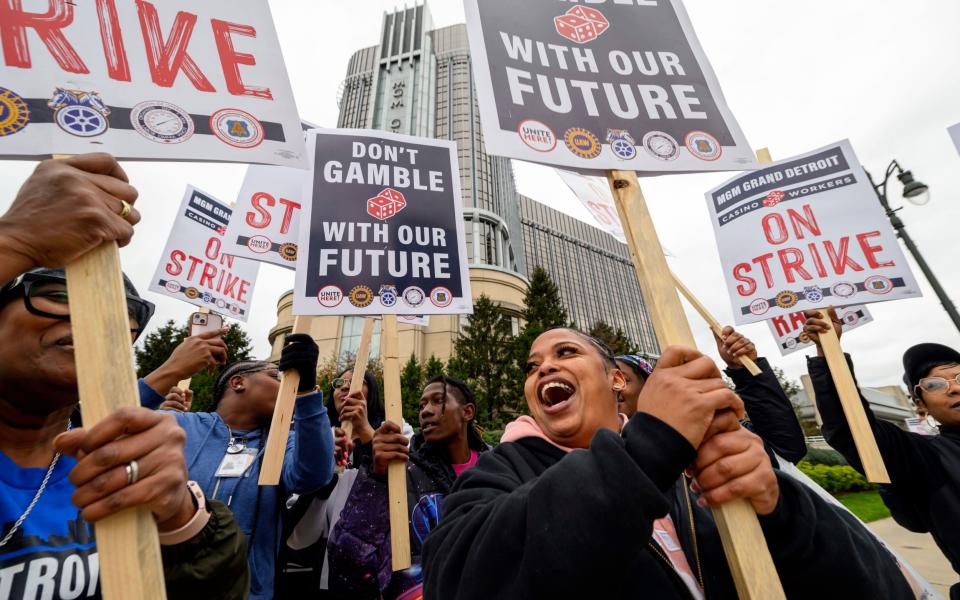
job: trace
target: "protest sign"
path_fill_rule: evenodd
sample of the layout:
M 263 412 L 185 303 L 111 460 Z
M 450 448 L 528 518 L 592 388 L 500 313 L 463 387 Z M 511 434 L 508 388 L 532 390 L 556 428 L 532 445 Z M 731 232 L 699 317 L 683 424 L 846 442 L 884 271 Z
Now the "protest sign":
M 1 34 L 4 50 L 0 65 L 0 154 L 9 157 L 33 157 L 58 153 L 80 153 L 106 150 L 121 158 L 142 159 L 250 162 L 304 167 L 304 148 L 295 103 L 267 2 L 258 0 L 239 3 L 226 0 L 137 2 L 51 0 L 43 3 L 0 2 Z
M 785 356 L 814 345 L 812 341 L 803 335 L 803 329 L 806 318 L 802 312 L 795 312 L 788 315 L 779 316 L 767 321 L 768 325 L 781 353 Z M 873 317 L 864 305 L 852 305 L 836 309 L 837 315 L 843 325 L 843 334 L 873 321 Z
M 430 317 L 425 315 L 398 315 L 398 323 L 408 325 L 425 327 L 429 325 Z
M 736 177 L 705 194 L 737 324 L 751 323 L 808 309 L 918 297 L 922 294 L 872 188 L 848 141 L 843 141 Z
M 557 173 L 587 210 L 591 213 L 599 227 L 612 235 L 621 243 L 627 243 L 610 191 L 609 184 L 604 178 L 581 175 L 581 174 L 560 169 L 556 169 Z
M 958 152 L 960 152 L 960 123 L 959 123 L 948 128 L 948 131 L 956 147 Z
M 485 143 L 491 154 L 580 169 L 617 169 L 668 172 L 741 170 L 755 165 L 755 159 L 740 128 L 727 107 L 715 75 L 699 43 L 680 0 L 646 0 L 634 2 L 593 2 L 586 5 L 559 3 L 555 0 L 465 0 L 466 19 Z
M 375 131 L 318 129 L 309 131 L 307 144 L 313 171 L 304 194 L 293 312 L 299 315 L 464 314 L 472 311 L 455 143 L 448 141 L 413 137 Z
M 302 204 L 300 200 L 309 172 L 294 168 L 258 165 L 250 165 L 240 191 L 224 237 L 223 252 L 230 255 L 272 264 L 291 269 L 295 269 L 298 252 L 298 239 Z
M 245 321 L 249 318 L 249 308 L 260 263 L 228 255 L 222 251 L 225 230 L 232 210 L 224 203 L 192 186 L 188 186 L 156 271 L 150 283 L 150 290 Z

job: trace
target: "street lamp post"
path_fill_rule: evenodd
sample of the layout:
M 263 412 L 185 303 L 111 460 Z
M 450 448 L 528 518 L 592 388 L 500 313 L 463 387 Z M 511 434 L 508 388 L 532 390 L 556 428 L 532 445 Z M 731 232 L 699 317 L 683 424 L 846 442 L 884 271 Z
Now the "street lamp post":
M 942 287 L 906 230 L 904 224 L 896 213 L 903 207 L 892 209 L 887 198 L 887 184 L 895 172 L 904 187 L 903 196 L 916 205 L 926 204 L 929 200 L 929 193 L 928 186 L 915 180 L 911 172 L 903 170 L 901 166 L 894 159 L 887 168 L 883 182 L 879 184 L 875 183 L 870 173 L 864 169 L 887 216 L 897 235 L 904 243 L 932 287 L 955 327 L 960 331 L 960 314 L 946 292 Z

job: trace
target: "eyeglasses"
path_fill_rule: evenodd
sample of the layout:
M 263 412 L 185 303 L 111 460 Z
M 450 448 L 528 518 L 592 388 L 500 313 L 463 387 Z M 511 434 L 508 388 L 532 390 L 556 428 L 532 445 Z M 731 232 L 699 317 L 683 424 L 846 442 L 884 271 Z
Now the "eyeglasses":
M 930 392 L 932 393 L 945 391 L 950 387 L 950 383 L 954 381 L 960 384 L 960 374 L 951 379 L 947 379 L 940 377 L 929 377 L 920 379 L 918 384 L 915 388 L 919 388 L 926 392 Z
M 339 377 L 334 379 L 331 383 L 333 389 L 339 389 L 345 387 L 349 387 L 351 380 L 347 378 L 343 377 Z
M 33 314 L 44 317 L 65 320 L 70 319 L 69 299 L 65 279 L 28 273 L 23 275 L 19 282 L 14 282 L 2 291 L 2 295 L 17 295 L 18 291 L 22 294 L 26 309 Z M 137 323 L 136 328 L 130 328 L 131 332 L 136 338 L 145 327 L 155 309 L 153 304 L 136 296 L 126 295 L 128 317 Z

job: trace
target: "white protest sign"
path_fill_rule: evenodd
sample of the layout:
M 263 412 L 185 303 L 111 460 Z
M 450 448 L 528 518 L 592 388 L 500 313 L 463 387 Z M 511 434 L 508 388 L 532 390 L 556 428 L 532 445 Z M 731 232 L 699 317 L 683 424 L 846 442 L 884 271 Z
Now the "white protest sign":
M 261 0 L 233 1 L 229 0 L 99 1 L 50 0 L 42 2 L 0 2 L 0 36 L 4 50 L 0 67 L 0 156 L 21 157 L 108 151 L 120 158 L 243 162 L 305 167 L 304 145 L 291 88 L 267 1 Z
M 260 263 L 224 254 L 222 249 L 225 229 L 232 211 L 226 204 L 192 186 L 188 186 L 157 269 L 149 287 L 151 291 L 175 298 L 244 321 L 248 321 L 250 304 Z
M 847 140 L 734 177 L 706 194 L 736 323 L 751 323 L 804 310 L 842 304 L 861 304 L 921 296 L 920 290 L 872 187 Z
M 659 172 L 739 170 L 756 165 L 755 157 L 723 97 L 720 87 L 680 0 L 663 0 L 636 2 L 593 2 L 583 5 L 547 0 L 465 0 L 467 26 L 486 149 L 492 154 L 584 170 L 618 169 Z
M 618 213 L 611 194 L 609 184 L 605 178 L 588 176 L 560 169 L 555 169 L 559 176 L 596 220 L 597 226 L 614 236 L 620 243 L 626 243 L 626 239 L 620 222 Z
M 960 123 L 959 123 L 948 128 L 948 131 L 951 137 L 958 152 L 960 152 Z
M 768 325 L 781 353 L 785 356 L 814 345 L 813 341 L 802 335 L 806 318 L 802 312 L 795 312 L 788 315 L 779 316 L 767 321 Z M 836 308 L 837 315 L 842 324 L 844 334 L 873 321 L 873 317 L 864 305 L 853 305 L 849 306 Z
M 293 168 L 250 164 L 224 237 L 223 253 L 268 263 L 295 270 L 298 251 L 298 241 L 302 203 L 300 199 L 309 175 L 309 171 Z
M 922 435 L 932 436 L 938 434 L 937 428 L 930 424 L 928 420 L 916 417 L 905 418 L 905 423 L 907 426 L 909 431 Z
M 293 311 L 295 315 L 467 314 L 473 311 L 466 251 L 456 145 L 450 141 L 406 136 L 379 131 L 314 129 L 308 132 L 307 145 L 312 171 L 304 193 Z
M 422 326 L 424 327 L 429 325 L 430 317 L 425 315 L 397 315 L 398 324 L 405 324 L 415 326 Z M 380 320 L 382 317 L 374 315 L 373 320 Z

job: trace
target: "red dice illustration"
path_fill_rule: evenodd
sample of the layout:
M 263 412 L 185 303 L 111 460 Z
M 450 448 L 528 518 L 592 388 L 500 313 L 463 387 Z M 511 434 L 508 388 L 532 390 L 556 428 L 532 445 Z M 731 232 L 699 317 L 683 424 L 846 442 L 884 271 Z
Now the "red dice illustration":
M 555 17 L 554 22 L 557 33 L 570 40 L 581 44 L 591 41 L 596 38 L 609 28 L 609 23 L 598 9 L 580 6 L 576 6 L 567 11 L 564 15 Z
M 402 193 L 391 188 L 385 188 L 376 197 L 372 198 L 367 201 L 367 213 L 379 220 L 385 220 L 395 215 L 406 206 L 406 201 Z

